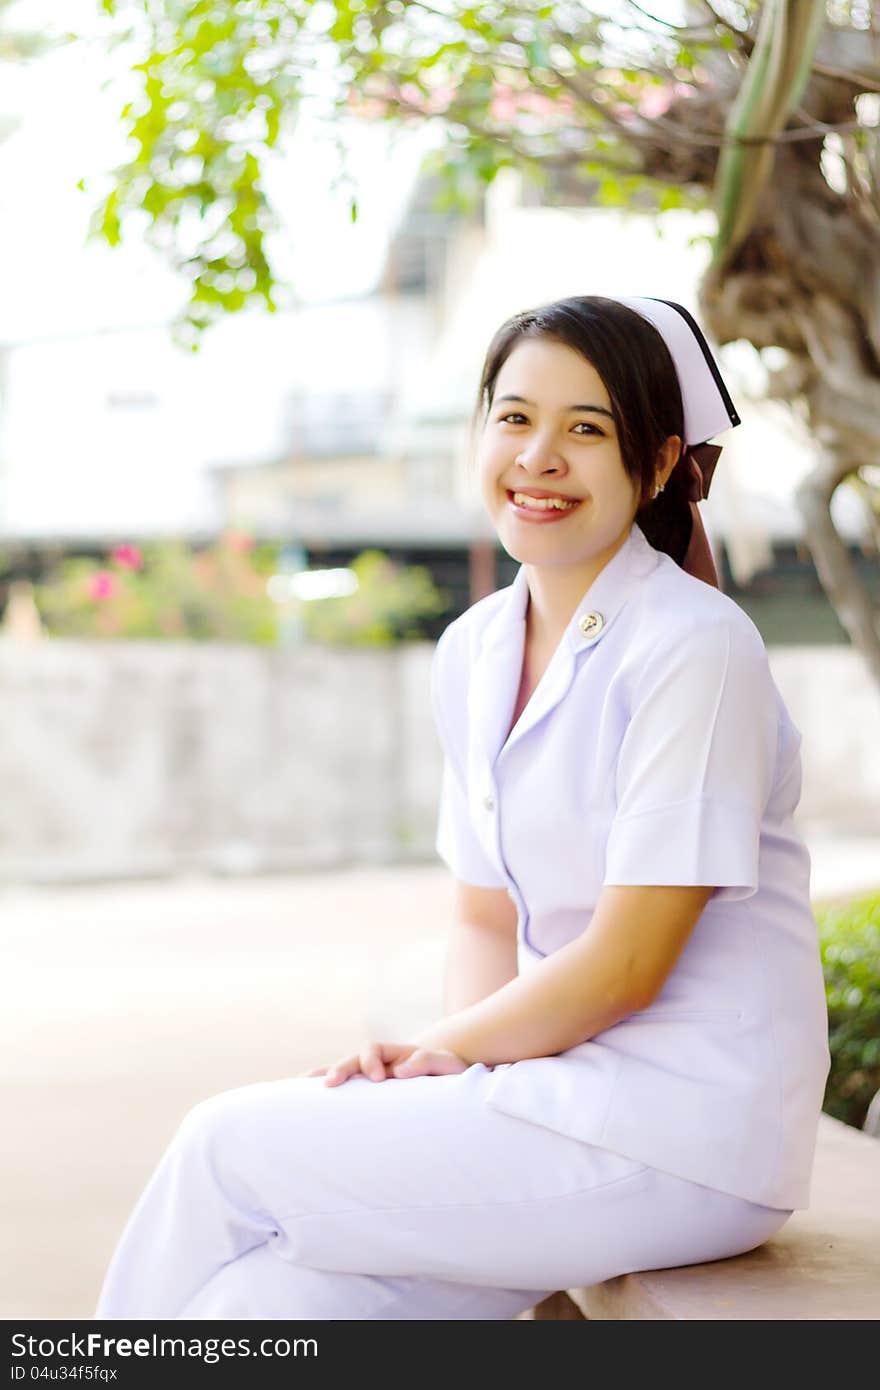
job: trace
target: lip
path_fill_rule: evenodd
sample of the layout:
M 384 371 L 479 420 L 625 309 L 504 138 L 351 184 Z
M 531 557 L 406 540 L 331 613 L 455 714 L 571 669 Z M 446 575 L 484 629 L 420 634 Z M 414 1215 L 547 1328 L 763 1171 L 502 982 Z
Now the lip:
M 578 497 L 530 487 L 519 487 L 515 489 L 505 489 L 510 497 L 515 492 L 535 498 L 549 498 L 554 497 L 561 500 L 577 502 L 583 500 Z
M 576 505 L 565 510 L 549 509 L 531 509 L 516 504 L 513 499 L 513 490 L 507 489 L 507 504 L 516 517 L 533 524 L 550 524 L 560 522 L 573 514 L 583 500 L 579 498 L 568 498 L 563 495 L 544 492 L 535 489 L 519 488 L 515 491 L 534 497 L 558 497 L 562 500 L 572 501 Z

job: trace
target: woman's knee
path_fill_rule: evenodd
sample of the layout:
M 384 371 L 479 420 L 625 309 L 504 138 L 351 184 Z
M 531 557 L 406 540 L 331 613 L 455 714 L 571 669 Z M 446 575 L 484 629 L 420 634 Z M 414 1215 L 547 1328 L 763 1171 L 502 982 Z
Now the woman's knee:
M 209 1156 L 213 1161 L 233 1159 L 242 1142 L 254 1138 L 254 1092 L 260 1090 L 261 1085 L 235 1088 L 212 1095 L 198 1102 L 185 1113 L 172 1139 L 172 1148 Z
M 260 1082 L 224 1091 L 208 1097 L 194 1105 L 182 1118 L 172 1142 L 172 1147 L 203 1156 L 217 1173 L 228 1171 L 243 1174 L 269 1168 L 283 1158 L 285 1164 L 291 1164 L 296 1152 L 295 1133 L 309 1128 L 310 1114 L 303 1104 L 308 1098 L 299 1088 L 318 1084 L 305 1080 Z

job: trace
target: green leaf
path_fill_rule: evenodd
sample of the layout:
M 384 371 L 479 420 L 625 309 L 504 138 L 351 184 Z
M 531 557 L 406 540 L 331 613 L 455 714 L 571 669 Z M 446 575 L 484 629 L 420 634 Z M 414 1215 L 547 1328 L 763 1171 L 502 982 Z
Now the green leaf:
M 498 56 L 502 42 L 512 39 L 536 77 L 536 89 L 552 95 L 557 87 L 550 19 L 568 23 L 556 6 L 536 0 L 518 7 L 488 6 L 467 0 L 434 14 L 432 6 L 397 4 L 389 11 L 388 0 L 332 0 L 314 28 L 315 0 L 150 0 L 98 0 L 113 20 L 108 46 L 127 36 L 132 88 L 118 122 L 129 140 L 127 158 L 115 172 L 113 194 L 94 215 L 101 235 L 115 246 L 130 215 L 148 219 L 147 237 L 173 267 L 188 278 L 192 297 L 174 332 L 188 348 L 224 314 L 255 304 L 271 312 L 290 287 L 279 286 L 265 239 L 276 224 L 265 186 L 266 156 L 283 145 L 283 133 L 294 126 L 304 92 L 312 93 L 316 75 L 327 86 L 329 122 L 352 119 L 349 98 L 379 103 L 373 116 L 395 131 L 407 131 L 427 118 L 381 106 L 383 85 L 389 93 L 410 82 L 427 95 L 440 88 L 453 95 L 454 118 L 428 117 L 447 134 L 434 165 L 433 210 L 468 214 L 479 206 L 500 168 L 514 163 L 536 183 L 550 184 L 560 152 L 550 132 L 535 133 L 528 116 L 503 139 L 494 139 L 489 114 L 499 84 L 514 85 L 529 73 Z M 697 194 L 627 179 L 593 169 L 605 206 L 695 206 Z M 621 60 L 604 49 L 604 27 L 590 11 L 580 11 L 567 48 L 584 81 Z M 584 136 L 637 170 L 644 156 L 601 112 L 584 110 Z M 212 244 L 218 222 L 242 243 L 224 262 Z M 345 195 L 340 215 L 354 225 L 359 219 L 359 195 Z M 224 276 L 245 268 L 254 274 L 230 287 Z M 628 81 L 648 82 L 638 68 L 625 68 Z M 682 65 L 699 46 L 693 44 L 682 49 Z M 635 45 L 623 62 L 638 62 Z M 183 161 L 201 160 L 194 171 Z
M 552 63 L 549 45 L 542 36 L 528 42 L 525 47 L 527 56 L 531 67 L 551 69 Z
M 665 211 L 671 209 L 681 208 L 684 203 L 681 189 L 675 186 L 665 186 L 658 200 L 658 206 L 661 211 Z

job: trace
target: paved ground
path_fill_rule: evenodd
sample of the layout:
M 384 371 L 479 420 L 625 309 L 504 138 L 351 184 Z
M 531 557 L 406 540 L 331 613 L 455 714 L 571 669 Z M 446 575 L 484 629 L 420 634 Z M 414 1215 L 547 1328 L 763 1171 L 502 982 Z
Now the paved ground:
M 335 1059 L 372 1029 L 404 1035 L 439 1013 L 444 924 L 451 908 L 450 883 L 442 866 L 226 881 L 213 879 L 6 892 L 0 898 L 5 971 L 2 995 L 2 1112 L 4 1116 L 0 1222 L 13 1256 L 0 1260 L 0 1317 L 90 1317 L 104 1267 L 127 1212 L 186 1109 L 200 1098 L 230 1087 L 294 1074 Z
M 198 879 L 79 888 L 7 889 L 0 893 L 0 937 L 7 966 L 0 998 L 4 1140 L 0 1154 L 0 1219 L 9 1253 L 0 1266 L 0 1318 L 90 1318 L 102 1274 L 126 1215 L 185 1110 L 200 1098 L 233 1086 L 290 1075 L 331 1060 L 372 1031 L 402 1037 L 439 1013 L 445 926 L 451 907 L 451 884 L 445 868 L 428 866 L 245 880 Z M 808 838 L 812 854 L 814 899 L 880 885 L 880 840 L 839 842 L 816 835 Z

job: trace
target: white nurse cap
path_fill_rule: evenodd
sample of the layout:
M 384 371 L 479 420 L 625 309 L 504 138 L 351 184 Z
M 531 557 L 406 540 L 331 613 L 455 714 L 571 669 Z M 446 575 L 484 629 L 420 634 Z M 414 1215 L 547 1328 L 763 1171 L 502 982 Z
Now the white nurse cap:
M 691 472 L 694 482 L 691 500 L 697 501 L 707 496 L 712 474 L 722 447 L 706 443 L 713 435 L 741 423 L 715 359 L 700 327 L 687 309 L 675 302 L 650 297 L 628 296 L 607 296 L 637 312 L 660 332 L 672 357 L 680 385 L 684 411 L 684 437 L 685 453 L 691 462 Z

